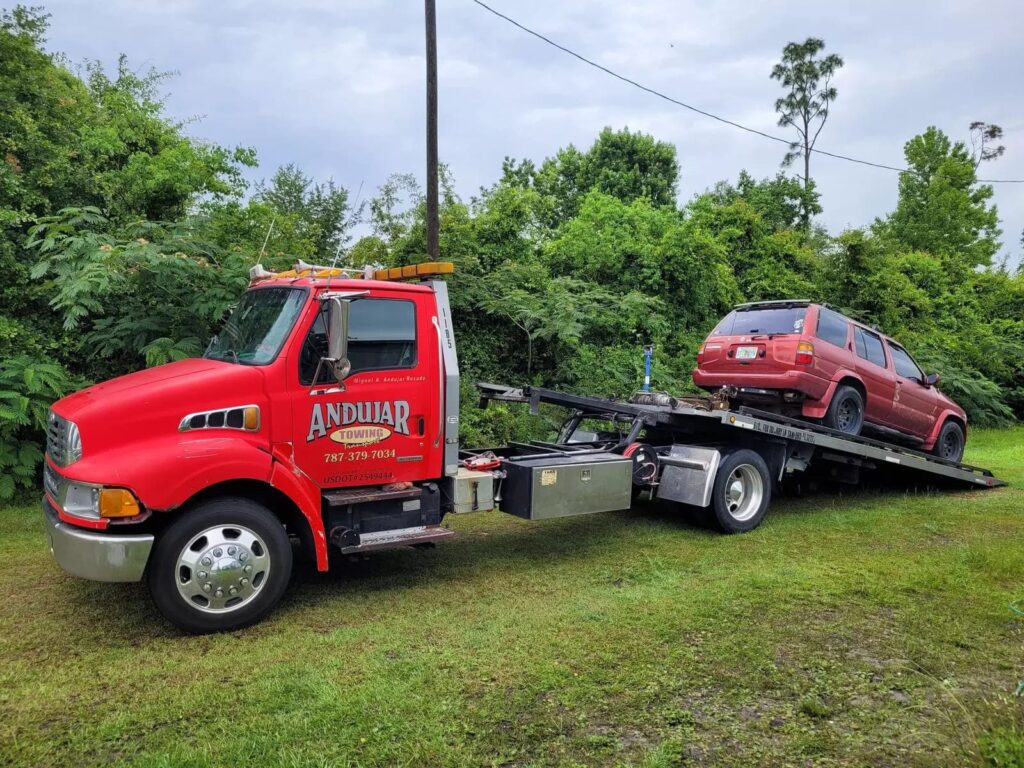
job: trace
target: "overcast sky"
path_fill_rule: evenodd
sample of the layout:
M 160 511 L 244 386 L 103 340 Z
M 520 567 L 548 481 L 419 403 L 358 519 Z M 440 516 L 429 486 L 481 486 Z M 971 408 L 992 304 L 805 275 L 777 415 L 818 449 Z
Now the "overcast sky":
M 553 39 L 632 78 L 703 109 L 768 132 L 778 132 L 772 106 L 781 89 L 768 75 L 785 42 L 818 36 L 847 62 L 834 81 L 840 94 L 818 144 L 819 148 L 899 166 L 904 142 L 930 125 L 966 140 L 968 123 L 981 119 L 1004 127 L 1005 157 L 982 167 L 984 177 L 1024 179 L 1024 13 L 1014 0 L 978 2 L 693 2 L 689 0 L 492 0 L 489 4 Z M 252 179 L 269 176 L 278 165 L 294 161 L 308 173 L 370 195 L 391 172 L 414 172 L 422 181 L 424 161 L 423 4 L 406 0 L 294 0 L 290 3 L 114 0 L 100 2 L 41 0 L 52 14 L 49 49 L 66 53 L 73 62 L 97 58 L 111 66 L 125 52 L 136 69 L 176 70 L 167 107 L 175 118 L 200 117 L 187 128 L 192 135 L 223 144 L 255 146 L 261 162 Z M 508 25 L 467 0 L 438 0 L 440 95 L 440 156 L 452 169 L 464 198 L 496 180 L 505 155 L 540 160 L 571 142 L 585 149 L 604 125 L 642 130 L 676 145 L 681 169 L 679 192 L 681 202 L 745 168 L 758 177 L 775 174 L 785 147 L 678 108 L 612 79 Z M 896 199 L 897 174 L 818 156 L 811 164 L 825 206 L 821 221 L 833 232 L 869 223 L 892 208 Z M 1006 250 L 1017 261 L 1024 219 L 1024 184 L 1001 184 L 995 188 Z

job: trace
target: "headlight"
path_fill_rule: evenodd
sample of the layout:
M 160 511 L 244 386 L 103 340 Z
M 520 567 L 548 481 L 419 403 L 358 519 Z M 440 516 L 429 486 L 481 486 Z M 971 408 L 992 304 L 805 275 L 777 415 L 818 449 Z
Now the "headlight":
M 67 426 L 66 452 L 65 450 L 66 465 L 76 462 L 82 458 L 83 448 L 80 432 L 78 427 L 74 422 L 68 421 Z
M 78 425 L 50 410 L 47 428 L 47 453 L 58 466 L 64 467 L 81 459 L 83 454 L 83 445 Z
M 99 486 L 75 482 L 67 482 L 62 500 L 56 499 L 68 514 L 80 517 L 99 518 Z
M 52 484 L 52 488 L 48 485 L 56 501 L 65 512 L 73 516 L 92 519 L 109 518 L 124 518 L 135 517 L 142 513 L 139 502 L 129 490 L 121 488 L 111 488 L 93 484 L 74 481 L 59 476 Z

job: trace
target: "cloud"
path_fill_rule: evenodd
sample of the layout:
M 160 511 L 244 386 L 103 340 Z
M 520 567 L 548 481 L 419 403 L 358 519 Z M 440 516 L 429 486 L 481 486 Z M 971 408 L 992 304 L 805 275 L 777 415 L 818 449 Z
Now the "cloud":
M 780 132 L 772 108 L 779 86 L 768 75 L 785 42 L 818 35 L 847 61 L 836 80 L 840 97 L 819 142 L 822 148 L 892 164 L 901 163 L 903 143 L 932 123 L 959 139 L 976 118 L 998 123 L 1006 129 L 1006 156 L 982 169 L 986 176 L 1024 178 L 1024 125 L 1020 117 L 1024 63 L 1018 7 L 1012 0 L 991 0 L 982 15 L 966 0 L 941 4 L 800 0 L 780 6 L 728 0 L 709 4 L 695 0 L 571 0 L 489 0 L 496 8 L 590 57 L 681 100 L 774 134 Z M 420 5 L 380 0 L 209 3 L 112 0 L 101 5 L 59 0 L 46 6 L 53 15 L 49 46 L 76 60 L 91 58 L 113 63 L 122 51 L 136 67 L 178 71 L 168 105 L 176 117 L 205 116 L 188 130 L 209 141 L 257 146 L 262 161 L 254 179 L 270 175 L 278 164 L 294 161 L 313 175 L 371 191 L 393 171 L 422 173 L 424 161 L 423 27 Z M 775 174 L 785 147 L 688 112 L 608 77 L 492 16 L 467 0 L 443 0 L 438 7 L 441 152 L 465 197 L 497 178 L 504 155 L 541 159 L 570 142 L 587 147 L 604 125 L 642 129 L 677 145 L 682 172 L 681 200 L 745 169 L 759 176 Z M 896 192 L 896 174 L 818 157 L 811 167 L 823 196 L 823 222 L 833 230 L 867 223 L 892 208 Z M 1024 185 L 1002 185 L 995 190 L 1009 251 L 1017 254 L 1024 220 Z

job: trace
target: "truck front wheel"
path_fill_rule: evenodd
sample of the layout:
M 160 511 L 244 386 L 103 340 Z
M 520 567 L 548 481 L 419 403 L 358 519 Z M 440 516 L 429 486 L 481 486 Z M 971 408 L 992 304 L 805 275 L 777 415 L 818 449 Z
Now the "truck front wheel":
M 236 629 L 256 622 L 273 610 L 286 590 L 292 570 L 292 550 L 284 528 L 269 510 L 257 503 L 243 498 L 220 498 L 203 503 L 184 514 L 158 537 L 148 571 L 148 586 L 158 610 L 179 628 L 196 634 Z
M 748 449 L 742 449 L 729 454 L 721 460 L 714 483 L 712 494 L 712 507 L 719 526 L 724 533 L 737 533 L 752 530 L 759 525 L 769 505 L 771 493 L 771 477 L 766 462 L 759 453 Z

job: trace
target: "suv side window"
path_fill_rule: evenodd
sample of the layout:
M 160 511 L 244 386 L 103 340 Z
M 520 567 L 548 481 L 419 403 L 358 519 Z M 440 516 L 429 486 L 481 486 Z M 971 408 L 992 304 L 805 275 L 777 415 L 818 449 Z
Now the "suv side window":
M 904 349 L 894 344 L 889 343 L 890 352 L 891 352 L 897 374 L 904 378 L 918 380 L 923 380 L 923 373 L 910 356 Z
M 886 357 L 881 339 L 878 335 L 859 327 L 855 327 L 856 346 L 858 356 L 870 362 L 883 368 L 886 368 Z
M 352 366 L 351 373 L 374 370 L 413 368 L 417 362 L 415 308 L 413 301 L 392 299 L 359 299 L 352 302 L 349 311 L 348 354 Z M 300 383 L 311 386 L 320 358 L 327 355 L 326 306 L 318 314 L 304 342 L 300 357 Z M 328 369 L 322 368 L 317 385 L 330 383 L 334 378 Z
M 839 347 L 845 348 L 847 343 L 849 323 L 846 319 L 837 313 L 824 308 L 819 308 L 819 312 L 816 333 L 817 338 Z

